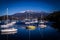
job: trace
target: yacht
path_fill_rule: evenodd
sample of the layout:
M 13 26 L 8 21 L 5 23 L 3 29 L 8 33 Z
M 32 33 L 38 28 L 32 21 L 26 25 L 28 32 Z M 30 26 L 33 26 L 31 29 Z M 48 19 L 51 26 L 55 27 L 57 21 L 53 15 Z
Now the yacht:
M 17 29 L 13 27 L 12 26 L 17 22 L 15 21 L 9 22 L 8 19 L 8 15 L 7 16 L 7 21 L 6 19 L 5 24 L 1 25 L 1 34 L 12 34 L 17 32 Z M 7 10 L 8 11 L 8 7 Z M 8 14 L 8 12 L 6 13 Z
M 14 25 L 16 22 L 12 22 L 7 24 L 1 25 L 1 28 L 7 28 Z
M 8 32 L 13 32 L 18 30 L 14 28 L 8 28 L 6 29 L 1 30 L 1 32 L 5 32 L 3 33 Z
M 10 22 L 9 18 L 8 20 L 8 7 L 7 10 L 7 20 L 4 20 L 2 24 L 4 25 L 1 25 L 1 28 L 7 28 L 14 25 L 16 22 L 17 21 L 12 21 Z
M 38 20 L 36 19 L 32 19 L 31 23 L 38 23 Z
M 30 19 L 25 19 L 25 24 L 30 24 Z
M 48 25 L 43 24 L 39 24 L 39 25 L 40 28 L 44 28 Z
M 42 19 L 43 17 L 41 14 L 41 20 L 39 21 L 39 25 L 37 25 L 41 28 L 43 28 L 47 27 L 46 22 Z
M 17 33 L 17 29 L 13 28 L 9 28 L 1 30 L 1 34 L 10 34 Z

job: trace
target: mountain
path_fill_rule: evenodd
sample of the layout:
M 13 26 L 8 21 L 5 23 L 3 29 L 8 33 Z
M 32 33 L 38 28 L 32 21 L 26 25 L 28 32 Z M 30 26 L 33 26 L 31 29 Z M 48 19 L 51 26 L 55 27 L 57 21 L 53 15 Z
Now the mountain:
M 30 18 L 40 18 L 42 14 L 45 18 L 45 16 L 49 15 L 49 13 L 41 12 L 37 12 L 29 10 L 30 11 L 19 12 L 21 13 L 16 13 L 12 15 L 8 15 L 8 18 L 11 19 L 12 19 L 13 16 L 14 19 L 18 19 L 21 20 L 19 19 Z M 1 21 L 4 17 L 5 16 L 5 20 L 7 16 L 6 15 L 3 16 L 1 16 L 0 19 Z
M 12 15 L 12 16 L 20 18 L 27 18 L 25 17 L 30 18 L 28 17 L 36 18 L 41 17 L 42 13 L 45 17 L 46 16 L 49 14 L 44 12 L 38 12 L 30 11 L 26 11 L 23 13 L 16 13 Z
M 55 23 L 52 24 L 52 27 L 58 30 L 59 32 L 60 30 L 60 11 L 56 11 L 52 13 L 45 18 L 49 20 L 47 21 L 51 21 Z
M 46 17 L 49 21 L 60 22 L 60 11 L 56 11 L 52 13 Z
M 6 19 L 13 20 L 18 20 L 18 18 L 10 15 L 9 14 L 7 18 L 7 15 L 3 15 L 5 16 L 0 16 L 0 20 L 8 20 Z

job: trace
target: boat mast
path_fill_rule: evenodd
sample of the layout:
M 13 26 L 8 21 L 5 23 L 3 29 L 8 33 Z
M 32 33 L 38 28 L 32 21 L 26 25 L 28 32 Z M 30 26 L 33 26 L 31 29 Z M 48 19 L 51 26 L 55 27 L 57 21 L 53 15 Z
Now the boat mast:
M 26 15 L 25 19 L 27 19 L 27 12 L 26 10 Z
M 43 18 L 43 14 L 41 14 L 41 21 L 45 20 Z
M 42 20 L 42 13 L 41 15 L 41 22 Z
M 8 22 L 8 7 L 7 9 L 7 24 Z

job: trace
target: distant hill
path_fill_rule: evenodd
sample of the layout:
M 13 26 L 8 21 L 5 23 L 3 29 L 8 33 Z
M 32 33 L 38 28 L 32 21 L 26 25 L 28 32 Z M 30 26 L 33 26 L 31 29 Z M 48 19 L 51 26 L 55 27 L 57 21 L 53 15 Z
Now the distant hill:
M 0 16 L 0 20 L 7 20 L 7 18 L 10 19 L 8 20 L 13 20 L 11 19 L 16 20 L 19 18 L 15 17 L 12 17 L 14 16 L 8 15 L 9 16 L 7 17 L 7 15 L 3 15 L 5 16 Z
M 10 19 L 11 20 L 13 16 L 13 19 L 17 20 L 17 19 L 21 20 L 19 19 L 30 18 L 40 18 L 42 13 L 45 17 L 46 16 L 50 13 L 41 12 L 37 12 L 31 11 L 26 11 L 22 13 L 16 13 L 12 15 L 8 15 L 8 19 Z M 0 19 L 1 21 L 3 19 L 4 21 L 4 16 L 6 20 L 7 18 L 7 16 L 5 15 L 3 16 L 1 16 Z
M 23 13 L 16 13 L 13 15 L 12 16 L 20 18 L 27 18 L 25 17 L 30 18 L 37 18 L 41 17 L 41 13 L 42 14 L 45 16 L 49 15 L 49 13 L 41 12 L 30 12 L 32 11 L 28 12 L 30 11 L 26 11 Z
M 52 24 L 52 27 L 58 30 L 60 30 L 60 11 L 56 11 L 46 17 L 49 21 L 56 22 Z
M 59 22 L 60 24 L 60 11 L 56 11 L 52 13 L 46 17 L 49 21 Z

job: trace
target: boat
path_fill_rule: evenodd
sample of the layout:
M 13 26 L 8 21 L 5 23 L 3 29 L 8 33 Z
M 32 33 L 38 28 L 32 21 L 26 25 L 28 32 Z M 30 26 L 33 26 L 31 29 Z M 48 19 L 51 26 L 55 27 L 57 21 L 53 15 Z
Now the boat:
M 16 22 L 13 22 L 9 23 L 5 25 L 1 25 L 1 28 L 7 28 L 14 25 Z
M 38 22 L 37 18 L 32 19 L 31 17 L 30 19 L 30 14 L 33 14 L 29 11 L 31 10 L 26 10 L 29 12 L 27 13 L 26 14 L 26 18 L 20 22 L 24 23 L 23 22 L 26 24 L 38 23 Z M 27 15 L 28 14 L 28 17 Z
M 43 28 L 47 27 L 46 23 L 42 20 L 40 21 L 38 26 L 41 28 Z
M 7 16 L 7 21 L 6 19 L 5 24 L 1 25 L 1 34 L 12 34 L 17 33 L 17 29 L 13 27 L 12 26 L 17 22 L 15 21 L 8 22 L 8 15 Z M 8 14 L 8 12 L 6 13 Z M 8 11 L 8 8 L 7 9 Z
M 26 28 L 26 29 L 31 30 L 35 30 L 36 28 L 36 26 L 30 25 L 29 24 Z
M 0 31 L 5 33 L 6 32 L 14 32 L 18 30 L 14 28 L 7 28 L 9 29 L 4 29 Z
M 38 20 L 36 19 L 24 19 L 23 23 L 24 21 L 25 23 L 26 24 L 31 24 L 38 23 Z
M 14 25 L 16 22 L 17 21 L 12 21 L 10 22 L 9 18 L 8 20 L 8 7 L 7 9 L 7 20 L 5 20 L 3 21 L 3 25 L 1 25 L 1 28 L 7 28 Z
M 35 19 L 30 19 L 32 20 L 31 23 L 38 23 L 38 21 L 35 17 Z
M 13 28 L 7 28 L 9 29 L 5 29 L 1 30 L 1 34 L 12 34 L 17 33 L 17 29 Z
M 25 24 L 30 24 L 30 19 L 25 19 Z
M 39 25 L 40 28 L 44 28 L 48 25 L 43 24 L 39 24 Z
M 38 23 L 38 20 L 36 19 L 27 19 L 29 20 L 25 20 L 25 24 L 31 24 Z
M 39 25 L 37 25 L 41 28 L 43 28 L 47 27 L 46 23 L 44 19 L 42 19 L 43 17 L 41 14 L 41 20 L 39 21 Z

